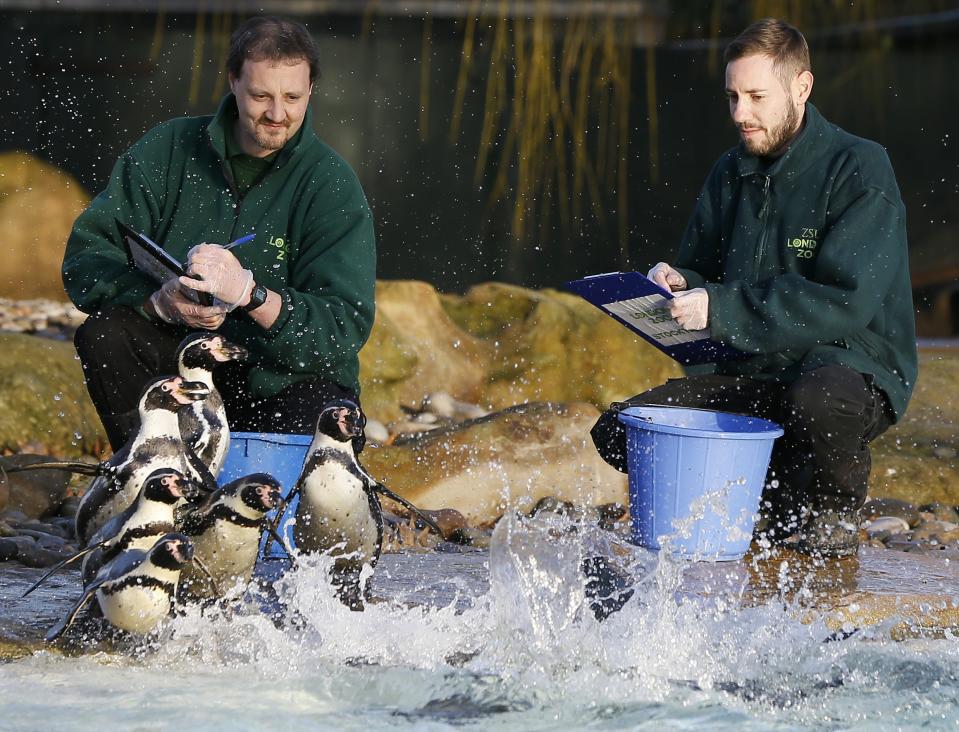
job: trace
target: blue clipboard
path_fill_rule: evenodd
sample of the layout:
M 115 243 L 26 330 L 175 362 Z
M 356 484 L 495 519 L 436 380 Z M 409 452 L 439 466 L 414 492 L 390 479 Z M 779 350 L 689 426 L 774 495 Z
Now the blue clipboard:
M 566 287 L 610 316 L 683 365 L 693 365 L 743 359 L 747 354 L 726 344 L 711 339 L 708 331 L 684 331 L 661 309 L 666 300 L 673 299 L 673 294 L 658 285 L 639 272 L 612 272 L 567 282 Z

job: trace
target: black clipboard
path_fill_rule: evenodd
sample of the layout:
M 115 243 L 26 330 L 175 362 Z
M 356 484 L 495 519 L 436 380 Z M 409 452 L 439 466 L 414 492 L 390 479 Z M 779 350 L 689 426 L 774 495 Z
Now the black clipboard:
M 118 219 L 115 219 L 130 264 L 148 275 L 160 284 L 186 274 L 186 270 L 182 263 L 144 234 L 137 231 Z M 200 305 L 208 306 L 213 304 L 213 295 L 184 287 L 182 289 L 185 294 Z

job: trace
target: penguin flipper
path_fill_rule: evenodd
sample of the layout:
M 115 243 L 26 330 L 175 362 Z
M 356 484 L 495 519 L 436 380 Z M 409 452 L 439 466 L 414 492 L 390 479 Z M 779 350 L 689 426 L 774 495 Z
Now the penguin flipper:
M 80 598 L 63 619 L 49 630 L 44 638 L 48 642 L 52 642 L 58 639 L 71 626 L 82 609 L 93 596 L 97 587 L 87 587 Z
M 60 470 L 93 477 L 109 474 L 113 469 L 105 463 L 100 463 L 96 465 L 78 461 L 47 461 L 21 465 L 3 466 L 3 471 L 7 473 L 23 472 L 34 470 Z
M 184 448 L 185 457 L 191 469 L 199 479 L 201 489 L 210 494 L 214 493 L 218 488 L 216 480 L 207 465 L 192 448 L 185 445 Z
M 427 516 L 417 507 L 405 498 L 394 492 L 381 483 L 374 482 L 373 487 L 376 491 L 388 498 L 404 506 L 416 515 L 438 535 L 442 536 L 442 532 L 439 526 L 432 519 Z
M 91 545 L 56 564 L 52 567 L 29 588 L 21 595 L 21 599 L 26 597 L 39 587 L 41 584 L 58 571 L 96 549 L 102 546 L 102 543 Z

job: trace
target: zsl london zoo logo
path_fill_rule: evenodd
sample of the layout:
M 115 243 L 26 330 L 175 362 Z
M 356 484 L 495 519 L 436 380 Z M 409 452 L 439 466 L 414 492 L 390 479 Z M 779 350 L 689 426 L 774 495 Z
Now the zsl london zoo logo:
M 269 245 L 277 249 L 276 258 L 278 260 L 288 260 L 289 246 L 288 241 L 281 237 L 271 237 L 268 242 Z
M 787 247 L 794 252 L 797 258 L 806 259 L 812 259 L 818 246 L 818 241 L 819 231 L 815 228 L 802 228 L 800 237 L 787 239 Z

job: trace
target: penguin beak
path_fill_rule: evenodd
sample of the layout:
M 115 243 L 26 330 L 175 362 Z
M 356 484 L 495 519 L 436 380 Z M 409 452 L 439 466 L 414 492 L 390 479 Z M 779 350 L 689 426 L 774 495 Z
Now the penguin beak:
M 182 404 L 187 404 L 204 399 L 209 396 L 210 390 L 206 385 L 201 382 L 182 381 L 173 393 L 178 402 Z
M 201 493 L 199 488 L 192 480 L 182 480 L 179 484 L 182 496 L 186 501 L 192 503 L 199 497 Z
M 352 438 L 359 436 L 363 431 L 365 420 L 359 411 L 344 409 L 338 418 L 337 422 L 343 435 Z
M 194 555 L 194 548 L 192 542 L 178 541 L 174 541 L 171 551 L 172 556 L 180 563 L 185 563 L 191 561 Z
M 236 361 L 241 361 L 246 359 L 249 354 L 248 350 L 242 346 L 225 341 L 223 341 L 220 346 L 213 351 L 214 358 L 219 362 Z

